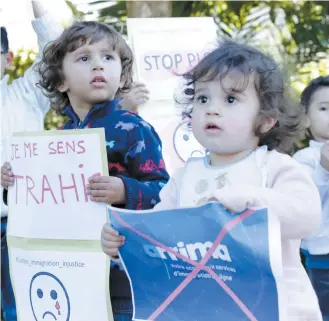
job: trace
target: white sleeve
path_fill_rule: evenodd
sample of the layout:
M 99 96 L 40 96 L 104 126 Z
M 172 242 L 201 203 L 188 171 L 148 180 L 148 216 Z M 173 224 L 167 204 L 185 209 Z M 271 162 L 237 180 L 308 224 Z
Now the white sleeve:
M 160 203 L 159 203 L 153 208 L 156 210 L 161 210 L 174 209 L 179 207 L 179 193 L 181 178 L 183 174 L 183 169 L 178 169 L 169 180 L 167 184 L 164 186 L 160 192 Z
M 266 207 L 279 218 L 283 238 L 292 239 L 300 239 L 304 238 L 316 230 L 321 221 L 321 203 L 318 191 L 309 173 L 305 172 L 304 168 L 288 155 L 284 155 L 274 151 L 269 153 L 267 164 L 268 180 L 267 188 L 260 188 L 254 191 L 253 195 L 258 198 L 261 204 Z
M 23 76 L 14 80 L 11 84 L 11 90 L 19 95 L 29 95 L 30 97 L 35 99 L 36 103 L 31 105 L 37 106 L 44 115 L 49 111 L 50 105 L 49 99 L 44 95 L 41 89 L 36 86 L 39 80 L 39 74 L 34 70 L 35 64 L 39 62 L 44 49 L 47 44 L 51 41 L 57 38 L 61 33 L 63 29 L 49 13 L 46 14 L 32 22 L 33 27 L 37 35 L 38 40 L 39 52 L 32 66 L 25 71 Z
M 303 165 L 306 170 L 312 175 L 313 180 L 317 187 L 320 194 L 322 203 L 324 203 L 324 198 L 329 196 L 329 171 L 322 167 L 319 161 L 317 160 L 308 153 L 307 154 L 307 149 L 298 152 L 294 155 L 294 159 L 298 162 Z

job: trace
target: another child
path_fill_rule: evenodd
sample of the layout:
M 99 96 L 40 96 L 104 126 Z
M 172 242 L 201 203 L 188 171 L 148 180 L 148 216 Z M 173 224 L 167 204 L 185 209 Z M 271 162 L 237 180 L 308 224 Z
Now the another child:
M 209 152 L 206 157 L 189 159 L 184 168 L 178 171 L 160 193 L 161 202 L 157 205 L 156 209 L 167 209 L 197 206 L 213 200 L 218 201 L 233 212 L 239 212 L 254 206 L 264 207 L 276 214 L 281 223 L 282 241 L 282 256 L 288 306 L 286 313 L 288 321 L 322 321 L 316 296 L 299 257 L 300 240 L 313 232 L 318 226 L 321 212 L 319 195 L 311 178 L 296 161 L 280 152 L 287 152 L 303 130 L 303 113 L 299 106 L 288 102 L 282 74 L 274 61 L 256 49 L 229 41 L 224 41 L 218 48 L 208 55 L 190 72 L 186 76 L 194 88 L 185 93 L 191 97 L 187 103 L 192 102 L 192 110 L 188 111 L 192 119 L 192 129 L 196 138 Z M 124 239 L 106 223 L 102 232 L 102 242 L 104 253 L 115 257 Z
M 329 76 L 324 77 L 319 77 L 311 81 L 301 95 L 301 101 L 305 109 L 307 116 L 308 131 L 311 137 L 308 147 L 297 152 L 294 157 L 297 161 L 304 165 L 311 174 L 316 185 L 319 191 L 322 203 L 322 219 L 321 224 L 317 231 L 307 238 L 303 240 L 302 245 L 303 252 L 306 257 L 306 267 L 314 288 L 317 294 L 323 318 L 324 321 L 329 321 Z
M 114 97 L 121 91 L 129 90 L 131 85 L 133 57 L 130 49 L 120 34 L 103 24 L 91 21 L 75 23 L 63 32 L 60 37 L 46 47 L 39 68 L 41 78 L 40 85 L 54 104 L 59 112 L 63 112 L 70 118 L 62 129 L 96 128 L 105 127 L 109 176 L 91 177 L 87 188 L 91 199 L 96 202 L 103 202 L 124 208 L 138 210 L 152 208 L 159 200 L 159 192 L 169 179 L 162 156 L 160 139 L 152 127 L 136 114 L 116 108 L 118 103 Z M 132 311 L 131 296 L 129 283 L 124 271 L 117 264 L 111 267 L 111 293 L 112 305 L 116 320 L 130 319 Z M 2 185 L 12 185 L 12 173 L 10 169 L 3 169 L 6 181 L 2 177 Z

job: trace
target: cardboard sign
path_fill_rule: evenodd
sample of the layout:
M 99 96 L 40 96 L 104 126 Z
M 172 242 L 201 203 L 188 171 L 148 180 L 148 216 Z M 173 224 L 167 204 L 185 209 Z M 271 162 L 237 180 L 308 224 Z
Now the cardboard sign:
M 13 187 L 9 189 L 9 213 L 10 223 L 8 227 L 8 233 L 13 236 L 33 238 L 52 239 L 66 239 L 99 240 L 99 234 L 106 217 L 106 210 L 104 204 L 95 203 L 90 201 L 86 193 L 87 178 L 93 175 L 108 174 L 105 147 L 105 142 L 103 129 L 89 130 L 45 132 L 39 134 L 28 134 L 13 136 L 12 143 L 11 163 L 16 182 Z
M 106 204 L 91 202 L 86 192 L 87 178 L 93 175 L 108 175 L 104 129 L 79 130 L 15 134 L 12 140 L 11 164 L 15 178 L 15 185 L 9 189 L 9 211 L 7 236 L 11 276 L 19 321 L 40 321 L 47 320 L 70 321 L 85 321 L 96 320 L 113 321 L 109 292 L 109 260 L 102 251 L 100 243 L 101 228 L 107 219 Z

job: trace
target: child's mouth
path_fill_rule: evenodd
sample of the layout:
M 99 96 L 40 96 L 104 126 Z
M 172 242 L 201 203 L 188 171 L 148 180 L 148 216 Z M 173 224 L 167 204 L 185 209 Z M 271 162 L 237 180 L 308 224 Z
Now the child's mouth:
M 206 133 L 211 134 L 217 134 L 221 132 L 222 130 L 218 125 L 213 123 L 210 123 L 206 125 L 205 128 Z
M 96 87 L 104 87 L 106 83 L 106 81 L 104 77 L 101 76 L 97 76 L 93 78 L 91 82 L 92 85 Z

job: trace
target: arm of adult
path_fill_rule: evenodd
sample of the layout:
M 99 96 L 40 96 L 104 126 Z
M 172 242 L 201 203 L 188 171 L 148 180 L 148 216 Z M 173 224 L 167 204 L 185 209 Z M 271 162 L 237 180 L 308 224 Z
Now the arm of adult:
M 19 105 L 29 110 L 23 110 L 23 114 L 27 113 L 31 113 L 35 114 L 35 117 L 40 117 L 40 112 L 43 120 L 43 118 L 50 108 L 50 103 L 48 98 L 43 93 L 41 89 L 36 86 L 39 80 L 39 75 L 35 68 L 35 64 L 40 61 L 43 51 L 46 45 L 60 35 L 63 29 L 60 25 L 45 8 L 44 1 L 32 1 L 32 5 L 35 18 L 32 22 L 32 25 L 36 33 L 38 41 L 39 50 L 34 62 L 25 72 L 24 75 L 14 80 L 8 88 L 10 92 L 7 94 L 18 97 L 25 102 Z

